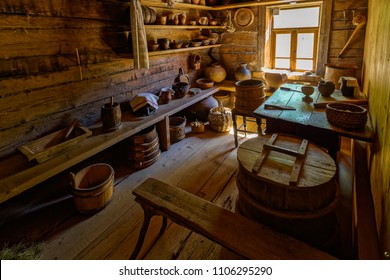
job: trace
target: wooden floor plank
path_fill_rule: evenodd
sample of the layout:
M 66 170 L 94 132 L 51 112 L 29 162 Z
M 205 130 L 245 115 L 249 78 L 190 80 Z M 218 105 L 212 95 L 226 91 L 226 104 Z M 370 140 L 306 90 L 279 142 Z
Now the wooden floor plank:
M 187 134 L 185 139 L 172 145 L 169 151 L 161 153 L 160 157 L 156 163 L 142 170 L 135 170 L 124 164 L 123 150 L 117 154 L 113 154 L 106 159 L 115 166 L 116 177 L 113 201 L 100 212 L 89 216 L 76 213 L 72 207 L 70 194 L 64 202 L 67 206 L 55 220 L 59 223 L 54 225 L 52 233 L 46 234 L 39 241 L 45 242 L 45 248 L 41 259 L 128 259 L 137 240 L 143 217 L 142 208 L 134 200 L 132 190 L 147 178 L 153 177 L 214 202 L 234 212 L 235 198 L 238 192 L 235 187 L 235 175 L 238 168 L 233 134 L 212 132 L 206 125 L 206 132 L 202 134 L 192 134 L 189 127 L 185 127 Z M 191 232 L 179 225 L 169 222 L 167 229 L 161 238 L 155 239 L 160 228 L 161 220 L 157 218 L 153 219 L 140 256 L 146 259 L 213 259 L 236 258 L 220 246 L 201 236 Z M 42 216 L 32 214 L 27 216 L 33 225 L 34 218 L 37 222 Z M 239 144 L 248 139 L 239 134 Z M 35 204 L 31 205 L 31 209 L 40 204 L 38 199 Z M 23 235 L 28 236 L 28 232 L 21 231 Z M 24 215 L 22 210 L 18 215 Z M 24 204 L 29 199 L 24 199 Z

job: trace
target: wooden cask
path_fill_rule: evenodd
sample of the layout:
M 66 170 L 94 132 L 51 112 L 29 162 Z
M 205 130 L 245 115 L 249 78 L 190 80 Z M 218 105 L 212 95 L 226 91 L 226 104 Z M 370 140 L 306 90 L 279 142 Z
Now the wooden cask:
M 128 161 L 129 165 L 135 168 L 144 168 L 149 166 L 157 161 L 159 157 L 161 152 L 160 150 L 158 134 L 154 125 L 150 127 L 145 129 L 130 137 L 127 141 L 127 147 Z
M 319 147 L 300 138 L 288 135 L 275 134 L 270 137 L 264 135 L 248 140 L 239 146 L 237 153 L 239 165 L 239 171 L 237 177 L 237 186 L 239 190 L 238 211 L 243 215 L 274 227 L 295 237 L 314 245 L 322 244 L 334 238 L 337 228 L 335 209 L 338 204 L 338 186 L 335 179 L 336 171 L 336 165 L 333 159 Z

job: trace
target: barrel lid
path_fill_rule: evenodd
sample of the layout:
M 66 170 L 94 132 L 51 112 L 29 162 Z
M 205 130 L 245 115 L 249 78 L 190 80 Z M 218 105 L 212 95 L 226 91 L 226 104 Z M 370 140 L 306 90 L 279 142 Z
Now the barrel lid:
M 326 183 L 330 181 L 335 177 L 336 171 L 336 165 L 333 159 L 319 147 L 309 142 L 305 152 L 297 181 L 293 186 L 289 183 L 298 157 L 278 151 L 272 150 L 267 151 L 267 155 L 262 161 L 262 163 L 257 172 L 252 170 L 258 160 L 263 154 L 264 147 L 270 139 L 270 135 L 260 135 L 259 137 L 248 140 L 239 146 L 237 153 L 237 157 L 240 165 L 240 170 L 244 171 L 246 175 L 256 177 L 257 179 L 279 185 L 293 187 L 315 187 Z M 288 135 L 278 134 L 274 144 L 283 149 L 293 151 L 299 151 L 302 145 L 302 139 L 294 136 Z

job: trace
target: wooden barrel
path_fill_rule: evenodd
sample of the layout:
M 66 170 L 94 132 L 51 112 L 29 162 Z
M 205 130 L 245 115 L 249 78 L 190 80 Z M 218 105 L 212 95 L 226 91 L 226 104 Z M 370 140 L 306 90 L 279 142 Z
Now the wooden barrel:
M 135 168 L 144 168 L 149 166 L 157 161 L 161 153 L 159 145 L 159 140 L 157 132 L 155 126 L 152 126 L 146 129 L 145 129 L 130 137 L 128 140 L 127 148 L 128 160 L 129 165 Z
M 341 86 L 339 82 L 340 77 L 344 76 L 349 77 L 356 77 L 357 68 L 359 68 L 355 65 L 349 64 L 325 64 L 326 68 L 325 67 L 325 72 L 324 79 L 332 81 L 335 85 L 336 89 L 340 89 Z
M 263 103 L 266 97 L 264 90 L 264 83 L 260 80 L 250 79 L 236 82 L 235 87 L 235 108 L 237 112 L 245 114 L 251 115 L 255 109 Z
M 82 213 L 90 213 L 99 211 L 109 203 L 113 195 L 114 175 L 114 170 L 110 165 L 102 163 L 100 164 L 95 164 L 87 167 L 81 170 L 76 174 L 71 173 L 72 179 L 71 183 L 75 206 L 77 210 Z
M 184 139 L 185 137 L 185 131 L 186 119 L 183 117 L 171 117 L 169 118 L 169 122 L 170 138 L 172 143 L 178 142 Z
M 238 147 L 237 155 L 239 166 L 239 171 L 237 177 L 237 185 L 239 190 L 238 209 L 241 214 L 255 220 L 267 224 L 314 245 L 318 245 L 332 238 L 336 230 L 336 221 L 334 211 L 338 202 L 338 186 L 335 179 L 336 173 L 336 166 L 334 160 L 320 148 L 310 142 L 306 142 L 297 137 L 279 134 L 275 136 L 261 136 L 246 141 Z M 305 147 L 305 153 L 302 152 L 302 147 Z M 300 170 L 296 178 L 296 170 Z M 295 176 L 296 180 L 291 180 Z

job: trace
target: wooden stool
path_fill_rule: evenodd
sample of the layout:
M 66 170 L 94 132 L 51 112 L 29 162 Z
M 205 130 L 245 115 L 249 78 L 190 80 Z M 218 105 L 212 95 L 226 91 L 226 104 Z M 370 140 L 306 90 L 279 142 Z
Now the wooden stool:
M 243 113 L 233 108 L 232 111 L 233 126 L 234 132 L 235 146 L 238 147 L 238 138 L 237 133 L 240 132 L 244 132 L 245 138 L 247 134 L 248 133 L 254 133 L 263 134 L 263 132 L 261 126 L 261 119 L 255 117 L 251 114 Z M 256 122 L 257 126 L 257 131 L 253 131 L 249 130 L 248 131 L 247 122 Z M 237 126 L 237 116 L 241 116 L 242 118 L 243 123 L 239 126 Z

